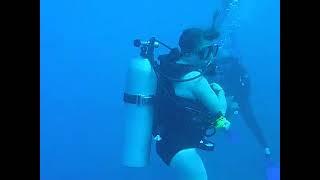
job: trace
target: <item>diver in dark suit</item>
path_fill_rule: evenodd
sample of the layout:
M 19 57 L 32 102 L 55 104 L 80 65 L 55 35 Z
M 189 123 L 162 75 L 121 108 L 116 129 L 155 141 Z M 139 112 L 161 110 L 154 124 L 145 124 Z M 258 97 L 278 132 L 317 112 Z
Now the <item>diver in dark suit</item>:
M 250 78 L 246 69 L 244 65 L 240 61 L 240 57 L 233 51 L 236 47 L 234 38 L 234 31 L 230 30 L 229 31 L 221 30 L 221 26 L 225 19 L 232 11 L 236 11 L 239 1 L 235 0 L 222 0 L 222 6 L 223 6 L 221 11 L 216 11 L 213 16 L 211 28 L 217 31 L 222 32 L 229 32 L 223 36 L 226 36 L 219 39 L 225 40 L 227 45 L 223 47 L 219 50 L 227 53 L 219 53 L 223 55 L 221 55 L 215 60 L 213 71 L 208 73 L 209 80 L 210 78 L 222 86 L 225 91 L 228 102 L 228 109 L 226 115 L 228 119 L 232 120 L 231 116 L 239 113 L 242 117 L 247 126 L 255 136 L 258 142 L 264 149 L 266 155 L 269 156 L 271 152 L 269 146 L 263 133 L 256 119 L 252 105 L 250 102 L 251 90 L 251 85 Z M 236 24 L 232 24 L 229 28 L 235 28 Z M 233 19 L 237 17 L 231 17 Z

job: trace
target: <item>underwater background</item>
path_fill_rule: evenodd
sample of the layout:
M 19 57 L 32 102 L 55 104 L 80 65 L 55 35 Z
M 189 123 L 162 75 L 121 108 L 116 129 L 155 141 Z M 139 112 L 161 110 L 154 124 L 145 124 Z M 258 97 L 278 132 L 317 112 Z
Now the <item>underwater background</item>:
M 212 14 L 220 5 L 218 0 L 181 0 L 173 1 L 165 0 L 157 1 L 153 0 L 117 1 L 87 0 L 40 0 L 40 176 L 41 180 L 128 180 L 132 179 L 149 180 L 175 179 L 174 172 L 163 163 L 152 148 L 151 163 L 148 167 L 135 169 L 123 167 L 121 161 L 123 130 L 122 98 L 127 67 L 129 60 L 139 55 L 139 49 L 133 46 L 133 40 L 138 38 L 144 40 L 154 36 L 172 47 L 176 47 L 179 36 L 184 28 L 196 26 L 210 26 Z M 252 92 L 251 99 L 257 118 L 270 145 L 273 159 L 279 162 L 280 156 L 280 17 L 280 0 L 238 0 L 239 7 L 231 21 L 237 18 L 238 27 L 236 31 L 237 51 L 242 58 L 242 62 L 248 70 L 252 83 Z M 221 134 L 214 137 L 216 148 L 215 152 L 201 152 L 207 171 L 209 180 L 265 180 L 265 169 L 263 149 L 259 145 L 242 120 L 235 120 L 232 125 L 239 137 L 239 143 L 230 143 L 226 137 Z M 158 50 L 165 53 L 165 49 Z

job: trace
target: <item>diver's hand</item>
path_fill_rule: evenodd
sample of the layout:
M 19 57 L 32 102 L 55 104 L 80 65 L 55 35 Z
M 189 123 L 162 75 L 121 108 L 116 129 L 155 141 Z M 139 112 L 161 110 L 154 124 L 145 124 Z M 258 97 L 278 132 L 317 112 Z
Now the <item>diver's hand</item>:
M 223 89 L 219 84 L 215 83 L 211 83 L 210 85 L 213 91 L 214 91 L 218 94 L 220 91 L 224 92 Z

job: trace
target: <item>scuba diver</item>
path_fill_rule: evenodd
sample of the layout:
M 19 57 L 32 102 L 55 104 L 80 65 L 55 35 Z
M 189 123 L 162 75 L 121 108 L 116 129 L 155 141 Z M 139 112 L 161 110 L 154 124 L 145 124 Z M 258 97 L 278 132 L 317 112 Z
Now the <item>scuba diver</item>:
M 256 119 L 252 106 L 250 102 L 250 96 L 251 84 L 249 76 L 247 71 L 244 65 L 240 61 L 240 57 L 237 56 L 238 53 L 236 52 L 237 46 L 235 42 L 235 30 L 239 25 L 237 22 L 239 15 L 237 15 L 239 6 L 239 0 L 222 0 L 222 10 L 214 13 L 212 20 L 212 29 L 220 29 L 220 31 L 225 33 L 220 37 L 221 42 L 220 42 L 222 50 L 221 56 L 218 57 L 215 62 L 215 67 L 213 72 L 207 74 L 207 78 L 219 83 L 224 89 L 228 100 L 228 104 L 227 119 L 232 119 L 232 116 L 239 113 L 246 124 L 256 138 L 259 144 L 264 148 L 264 152 L 266 156 L 270 156 L 271 152 L 269 146 L 263 133 Z M 231 23 L 226 23 L 227 24 L 225 28 L 221 28 L 224 22 L 225 24 L 227 16 L 231 19 Z
M 251 84 L 249 75 L 245 67 L 241 62 L 241 56 L 240 58 L 236 39 L 237 37 L 235 31 L 239 26 L 239 14 L 240 0 L 221 0 L 222 7 L 222 11 L 216 11 L 213 16 L 211 29 L 220 29 L 218 30 L 224 33 L 220 36 L 219 44 L 222 50 L 222 51 L 217 58 L 212 72 L 207 74 L 207 80 L 212 80 L 220 84 L 224 88 L 228 101 L 228 109 L 226 115 L 227 119 L 232 120 L 235 115 L 240 114 L 243 120 L 251 131 L 260 145 L 264 150 L 266 174 L 266 179 L 271 180 L 280 180 L 280 162 L 274 161 L 271 157 L 271 153 L 269 145 L 257 121 L 250 101 L 251 89 Z
M 225 118 L 227 105 L 224 91 L 222 87 L 216 83 L 209 83 L 204 75 L 211 65 L 218 51 L 218 47 L 212 41 L 217 38 L 219 33 L 211 30 L 203 30 L 199 28 L 190 28 L 184 30 L 179 39 L 180 53 L 178 49 L 174 49 L 168 54 L 159 56 L 160 65 L 160 69 L 163 75 L 159 77 L 156 97 L 153 135 L 157 141 L 156 144 L 156 151 L 160 158 L 169 166 L 177 169 L 183 180 L 207 180 L 207 175 L 206 170 L 200 157 L 196 150 L 197 149 L 208 151 L 214 150 L 214 143 L 206 139 L 215 133 L 216 129 L 229 129 L 231 123 Z
M 270 155 L 270 150 L 268 144 L 256 119 L 250 100 L 250 96 L 251 84 L 249 76 L 244 66 L 240 63 L 238 58 L 233 56 L 225 56 L 217 59 L 216 64 L 216 69 L 217 69 L 215 74 L 207 77 L 208 79 L 212 79 L 220 84 L 224 89 L 228 100 L 229 108 L 227 114 L 228 119 L 232 119 L 232 116 L 236 115 L 239 113 L 249 129 L 250 129 L 256 138 L 258 142 L 264 149 L 266 155 Z
M 227 103 L 223 88 L 218 84 L 214 82 L 209 83 L 204 75 L 212 66 L 219 48 L 213 41 L 220 34 L 210 29 L 205 30 L 198 28 L 188 28 L 183 31 L 179 39 L 179 48 L 171 48 L 153 37 L 148 42 L 143 42 L 139 40 L 135 40 L 134 45 L 141 48 L 140 57 L 132 60 L 129 64 L 126 86 L 123 98 L 125 107 L 124 112 L 125 116 L 125 134 L 123 164 L 130 167 L 145 167 L 149 162 L 151 141 L 153 136 L 156 141 L 156 152 L 165 164 L 176 169 L 182 180 L 207 180 L 207 173 L 201 158 L 196 150 L 214 151 L 214 143 L 207 139 L 212 136 L 219 130 L 229 130 L 231 124 L 226 118 Z M 154 48 L 161 44 L 170 49 L 170 53 L 158 56 L 158 63 L 154 58 Z

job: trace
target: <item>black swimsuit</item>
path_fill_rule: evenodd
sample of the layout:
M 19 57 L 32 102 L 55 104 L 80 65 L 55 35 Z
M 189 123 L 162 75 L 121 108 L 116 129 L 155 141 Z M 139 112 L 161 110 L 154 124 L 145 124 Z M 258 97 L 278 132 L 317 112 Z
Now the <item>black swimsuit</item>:
M 200 143 L 201 140 L 204 140 L 204 134 L 206 131 L 206 127 L 201 120 L 203 114 L 209 115 L 208 110 L 202 105 L 198 102 L 184 98 L 176 96 L 174 92 L 173 83 L 165 79 L 160 80 L 162 88 L 165 85 L 165 92 L 159 88 L 157 98 L 157 105 L 156 109 L 155 114 L 156 123 L 158 126 L 157 132 L 154 132 L 154 136 L 159 133 L 162 139 L 156 143 L 156 150 L 161 159 L 168 165 L 175 154 L 184 149 L 191 148 L 199 148 L 205 150 L 213 150 L 213 148 L 209 148 Z M 187 66 L 183 65 L 179 65 L 176 69 L 166 69 L 167 71 L 174 72 L 169 75 L 172 77 L 178 78 L 194 69 L 194 67 Z M 197 112 L 201 110 L 201 113 Z

